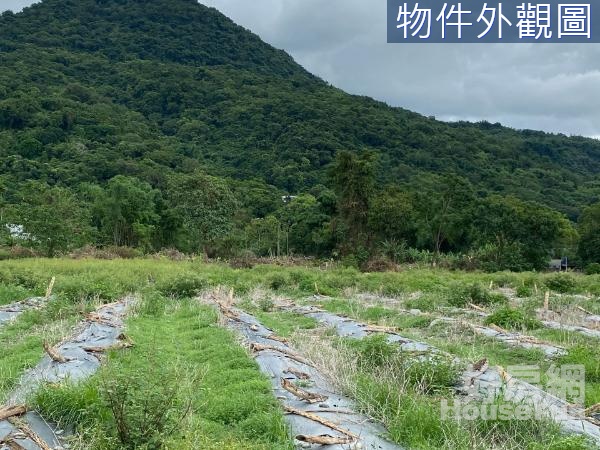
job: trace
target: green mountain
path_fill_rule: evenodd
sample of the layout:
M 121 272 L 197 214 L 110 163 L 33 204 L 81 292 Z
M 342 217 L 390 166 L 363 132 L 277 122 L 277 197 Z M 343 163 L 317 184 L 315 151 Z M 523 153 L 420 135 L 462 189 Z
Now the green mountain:
M 376 153 L 377 186 L 392 185 L 415 190 L 432 175 L 455 174 L 468 179 L 479 197 L 491 192 L 539 202 L 576 219 L 583 207 L 600 199 L 600 140 L 531 131 L 518 131 L 490 123 L 446 123 L 364 97 L 349 95 L 308 73 L 283 51 L 276 50 L 214 9 L 200 5 L 194 0 L 45 0 L 17 14 L 6 12 L 0 18 L 0 169 L 7 203 L 17 202 L 19 187 L 28 180 L 38 180 L 80 192 L 82 184 L 103 186 L 116 175 L 135 177 L 163 192 L 172 174 L 202 171 L 233 183 L 257 183 L 276 198 L 285 193 L 298 194 L 331 183 L 326 171 L 340 150 Z M 275 208 L 268 203 L 253 209 L 249 216 L 269 214 Z

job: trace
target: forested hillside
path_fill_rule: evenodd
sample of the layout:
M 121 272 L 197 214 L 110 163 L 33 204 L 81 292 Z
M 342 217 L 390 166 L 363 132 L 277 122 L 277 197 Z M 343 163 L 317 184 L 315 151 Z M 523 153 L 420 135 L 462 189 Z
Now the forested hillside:
M 574 255 L 579 241 L 574 223 L 584 216 L 586 223 L 578 227 L 585 239 L 596 237 L 600 218 L 593 206 L 582 216 L 582 210 L 600 201 L 600 141 L 532 131 L 517 131 L 489 123 L 446 123 L 363 97 L 349 95 L 303 70 L 289 55 L 266 44 L 215 10 L 188 0 L 46 0 L 17 14 L 5 13 L 0 17 L 0 198 L 3 243 L 33 246 L 50 254 L 88 244 L 138 247 L 146 251 L 169 247 L 220 255 L 291 253 L 324 256 L 344 256 L 360 264 L 379 256 L 397 261 L 439 257 L 441 253 L 467 254 L 476 267 L 542 268 L 549 256 Z M 600 255 L 579 251 L 584 264 L 600 260 Z

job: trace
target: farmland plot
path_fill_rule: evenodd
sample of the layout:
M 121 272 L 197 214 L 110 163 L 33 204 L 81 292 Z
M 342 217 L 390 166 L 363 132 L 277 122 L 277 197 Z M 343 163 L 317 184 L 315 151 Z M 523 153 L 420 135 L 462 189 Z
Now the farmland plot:
M 346 269 L 287 268 L 263 266 L 238 271 L 224 265 L 162 260 L 104 261 L 35 260 L 0 262 L 0 283 L 26 298 L 45 297 L 49 276 L 57 277 L 52 300 L 35 303 L 0 329 L 0 392 L 4 422 L 0 422 L 0 447 L 98 449 L 168 448 L 197 449 L 291 449 L 295 448 L 354 449 L 438 448 L 447 449 L 576 449 L 597 448 L 600 378 L 593 322 L 600 285 L 597 277 L 575 277 L 570 293 L 551 291 L 547 274 L 475 274 L 422 270 L 393 274 L 362 274 Z M 586 368 L 585 402 L 562 401 L 510 370 L 517 365 L 536 365 L 543 371 L 560 364 L 578 364 Z M 533 405 L 544 412 L 535 417 L 479 418 L 470 420 L 444 416 L 442 405 L 465 400 L 470 405 L 483 405 L 492 396 L 497 405 Z M 126 301 L 115 322 L 102 315 Z M 102 326 L 115 325 L 103 338 Z M 513 392 L 509 400 L 500 397 L 499 392 Z

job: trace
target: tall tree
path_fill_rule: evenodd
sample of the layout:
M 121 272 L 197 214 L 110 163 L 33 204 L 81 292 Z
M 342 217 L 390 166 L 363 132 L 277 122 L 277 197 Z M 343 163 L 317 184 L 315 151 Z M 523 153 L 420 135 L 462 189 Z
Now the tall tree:
M 480 246 L 492 244 L 495 251 L 495 259 L 499 269 L 511 269 L 515 270 L 532 269 L 544 269 L 557 246 L 573 230 L 570 222 L 561 214 L 534 202 L 525 202 L 513 197 L 504 197 L 493 195 L 481 201 L 472 223 L 476 241 Z
M 374 198 L 370 209 L 369 220 L 369 227 L 377 237 L 379 242 L 388 241 L 404 242 L 414 245 L 415 241 L 414 235 L 415 233 L 415 214 L 412 196 L 408 193 L 396 187 L 389 187 L 377 194 Z
M 595 262 L 600 264 L 600 202 L 585 208 L 579 220 L 578 229 L 580 236 L 580 241 L 578 250 L 578 254 L 583 263 L 587 264 Z
M 186 235 L 193 250 L 202 250 L 206 252 L 215 241 L 227 235 L 231 230 L 234 223 L 233 219 L 238 206 L 238 202 L 224 180 L 198 172 L 188 175 L 180 175 L 174 176 L 170 179 L 168 197 L 181 218 L 183 227 L 182 232 Z
M 106 242 L 118 246 L 137 246 L 149 248 L 159 217 L 156 211 L 156 202 L 158 193 L 148 184 L 136 178 L 119 175 L 109 181 L 104 191 L 100 192 L 95 205 L 95 213 L 100 224 L 100 228 Z
M 46 183 L 30 181 L 25 185 L 18 195 L 19 203 L 9 208 L 8 217 L 15 229 L 22 232 L 20 238 L 31 246 L 41 248 L 47 256 L 52 257 L 58 251 L 64 251 L 82 245 L 90 240 L 92 230 L 89 224 L 89 212 L 81 208 L 79 202 L 69 189 L 58 187 L 50 187 Z
M 419 186 L 415 186 L 415 206 L 417 214 L 416 220 L 418 227 L 418 236 L 420 243 L 432 249 L 436 254 L 440 254 L 444 246 L 456 249 L 460 247 L 466 235 L 466 229 L 465 224 L 469 216 L 474 197 L 473 188 L 467 180 L 454 174 L 440 176 L 433 176 L 421 179 Z
M 340 247 L 345 254 L 357 249 L 369 249 L 371 242 L 371 238 L 368 228 L 369 207 L 375 190 L 375 171 L 376 155 L 371 152 L 363 152 L 359 154 L 342 151 L 337 154 L 334 163 L 330 169 L 330 173 L 337 196 L 339 220 L 339 231 L 342 236 Z
M 303 194 L 293 199 L 279 210 L 277 215 L 281 224 L 283 235 L 283 248 L 287 254 L 294 253 L 307 255 L 311 254 L 316 255 L 322 254 L 328 243 L 328 237 L 325 231 L 325 224 L 329 221 L 329 217 L 322 209 L 321 205 L 314 196 L 307 194 Z

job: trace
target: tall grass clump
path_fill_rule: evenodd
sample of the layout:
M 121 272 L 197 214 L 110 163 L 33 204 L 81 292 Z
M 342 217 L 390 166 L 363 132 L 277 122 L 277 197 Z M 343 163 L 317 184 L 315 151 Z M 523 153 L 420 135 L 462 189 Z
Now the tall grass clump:
M 487 325 L 493 324 L 507 329 L 524 330 L 532 330 L 541 328 L 542 324 L 538 319 L 529 317 L 519 310 L 509 307 L 504 307 L 497 310 L 486 318 L 484 322 Z
M 453 285 L 448 291 L 448 303 L 452 306 L 459 307 L 463 307 L 470 303 L 477 305 L 485 305 L 502 304 L 507 302 L 507 298 L 502 294 L 491 291 L 480 283 L 472 283 L 467 285 L 457 284 Z

